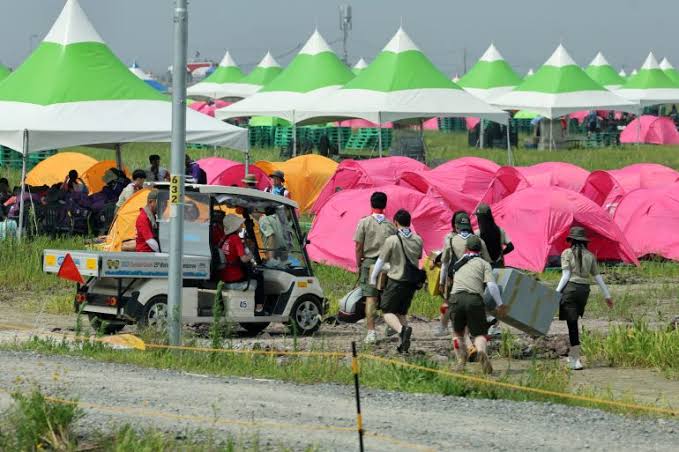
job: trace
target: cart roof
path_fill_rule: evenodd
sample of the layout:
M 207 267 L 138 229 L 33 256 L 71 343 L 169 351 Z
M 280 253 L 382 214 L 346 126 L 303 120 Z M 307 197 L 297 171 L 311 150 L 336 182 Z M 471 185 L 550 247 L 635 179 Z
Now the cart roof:
M 292 200 L 281 196 L 255 189 L 214 185 L 186 184 L 185 187 L 187 192 L 197 192 L 216 196 L 223 195 L 234 198 L 240 197 L 260 201 L 265 201 L 288 206 L 296 209 L 299 208 L 298 204 Z M 158 182 L 160 183 L 149 184 L 161 190 L 168 190 L 170 185 L 168 182 Z

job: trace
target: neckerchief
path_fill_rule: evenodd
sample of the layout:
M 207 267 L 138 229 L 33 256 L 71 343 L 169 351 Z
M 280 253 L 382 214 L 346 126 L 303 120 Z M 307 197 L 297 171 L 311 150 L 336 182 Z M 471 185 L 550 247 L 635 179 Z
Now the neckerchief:
M 372 216 L 378 224 L 379 224 L 383 223 L 386 219 L 385 215 L 382 213 L 378 213 L 377 211 L 373 211 Z
M 406 239 L 411 237 L 412 235 L 412 230 L 409 228 L 400 228 L 399 230 L 399 234 Z
M 153 230 L 154 230 L 154 232 L 157 227 L 155 216 L 146 205 L 142 210 L 143 210 L 150 222 Z
M 471 232 L 465 231 L 463 231 L 457 234 L 465 240 L 470 236 L 473 235 Z

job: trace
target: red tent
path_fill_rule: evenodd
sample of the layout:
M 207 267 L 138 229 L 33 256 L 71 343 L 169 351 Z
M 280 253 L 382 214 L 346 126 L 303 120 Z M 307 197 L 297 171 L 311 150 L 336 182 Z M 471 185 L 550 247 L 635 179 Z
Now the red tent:
M 529 187 L 559 187 L 579 192 L 587 179 L 589 172 L 575 165 L 563 162 L 547 162 L 525 167 L 502 167 L 497 172 L 487 191 L 481 201 L 490 204 L 498 202 L 516 191 Z
M 464 157 L 446 162 L 429 171 L 423 172 L 404 172 L 399 180 L 398 185 L 414 188 L 419 191 L 441 199 L 453 210 L 463 209 L 469 212 L 473 211 L 483 196 L 499 168 L 497 164 L 489 160 L 475 157 Z
M 679 260 L 679 197 L 679 182 L 664 188 L 654 189 L 641 189 L 633 191 L 623 197 L 615 212 L 615 221 L 625 235 L 637 257 L 642 257 L 650 255 L 657 255 L 668 259 Z
M 370 198 L 374 189 L 352 189 L 337 193 L 325 204 L 315 218 L 308 236 L 311 243 L 307 248 L 310 258 L 315 261 L 355 271 L 355 249 L 353 237 L 358 221 L 371 213 Z M 450 230 L 452 212 L 444 206 L 423 194 L 414 190 L 393 185 L 379 187 L 388 197 L 388 204 L 385 214 L 390 220 L 401 207 L 411 213 L 413 230 L 423 238 L 425 253 L 441 247 L 444 237 Z
M 506 262 L 508 266 L 539 272 L 543 270 L 550 256 L 558 256 L 567 246 L 566 237 L 571 226 L 576 225 L 585 227 L 591 239 L 590 249 L 601 260 L 618 260 L 638 264 L 633 251 L 624 236 L 611 217 L 599 206 L 592 201 L 578 193 L 558 187 L 532 187 L 513 193 L 492 207 L 496 222 L 505 229 L 516 247 L 515 251 L 506 256 Z
M 641 142 L 640 143 L 663 145 L 679 144 L 679 133 L 672 119 L 668 117 L 659 117 L 648 115 L 644 115 L 629 123 L 622 132 L 620 136 L 620 142 L 625 144 Z
M 679 173 L 673 169 L 659 164 L 641 163 L 628 166 L 618 170 L 602 171 L 595 171 L 590 174 L 580 192 L 585 196 L 592 200 L 613 215 L 620 201 L 626 193 L 639 189 L 664 188 L 679 180 Z
M 243 187 L 242 179 L 245 177 L 245 165 L 237 162 L 217 157 L 208 157 L 197 161 L 200 167 L 206 172 L 208 185 L 236 186 Z M 264 171 L 254 165 L 250 165 L 249 172 L 257 177 L 258 183 L 257 187 L 261 190 L 272 185 L 269 178 Z
M 387 157 L 367 160 L 344 160 L 339 164 L 335 173 L 325 186 L 319 195 L 312 209 L 313 213 L 318 213 L 323 205 L 338 191 L 356 188 L 375 188 L 396 183 L 403 172 L 408 171 L 422 172 L 429 170 L 426 165 L 413 159 L 405 157 Z
M 211 100 L 209 101 L 197 101 L 190 104 L 188 107 L 199 112 L 207 115 L 213 117 L 215 116 L 215 110 L 226 107 L 233 103 L 221 100 Z

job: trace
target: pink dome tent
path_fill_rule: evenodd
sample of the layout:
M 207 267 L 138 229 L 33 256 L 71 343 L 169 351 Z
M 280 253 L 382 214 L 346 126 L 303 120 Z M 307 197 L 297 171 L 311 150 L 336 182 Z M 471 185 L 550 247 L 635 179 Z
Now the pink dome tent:
M 461 209 L 471 212 L 481 200 L 497 171 L 501 167 L 492 161 L 475 157 L 465 157 L 451 160 L 429 171 L 423 172 L 405 172 L 401 175 L 398 185 L 409 187 L 432 196 L 440 198 L 453 210 Z
M 242 179 L 245 177 L 245 165 L 241 163 L 217 157 L 208 157 L 197 161 L 201 168 L 206 172 L 208 185 L 234 186 L 243 187 Z M 271 184 L 267 174 L 262 170 L 254 165 L 250 165 L 249 172 L 257 177 L 258 183 L 257 188 L 262 189 L 269 187 Z
M 510 194 L 528 187 L 559 187 L 578 192 L 581 190 L 587 179 L 589 172 L 573 164 L 562 162 L 545 162 L 527 167 L 503 167 L 498 170 L 488 189 L 482 198 L 482 202 L 492 204 L 500 201 Z
M 190 104 L 188 107 L 199 112 L 207 115 L 213 117 L 215 116 L 215 110 L 226 107 L 233 103 L 221 100 L 212 100 L 210 101 L 197 101 Z
M 311 212 L 318 213 L 322 207 L 337 191 L 358 188 L 374 188 L 396 183 L 403 172 L 408 171 L 422 172 L 429 170 L 426 165 L 416 160 L 405 157 L 388 157 L 365 160 L 344 160 L 339 164 L 335 173 L 325 186 L 319 195 Z
M 633 250 L 620 230 L 611 217 L 599 206 L 592 201 L 578 193 L 558 187 L 547 187 L 535 188 L 531 187 L 514 193 L 492 206 L 493 214 L 497 223 L 505 229 L 516 247 L 515 251 L 506 256 L 506 262 L 508 266 L 539 272 L 543 271 L 550 256 L 558 256 L 567 246 L 566 238 L 571 226 L 576 225 L 585 227 L 591 239 L 590 248 L 600 260 L 618 260 L 630 263 L 638 264 Z
M 581 190 L 582 194 L 592 200 L 613 215 L 619 203 L 625 194 L 638 189 L 645 189 L 662 188 L 671 185 L 679 180 L 679 172 L 663 165 L 647 163 L 640 163 L 631 165 L 618 170 L 602 171 L 595 171 L 590 174 Z
M 614 219 L 627 238 L 636 256 L 640 258 L 646 256 L 655 255 L 674 260 L 679 260 L 679 197 L 679 182 L 668 187 L 657 189 L 641 189 L 633 191 L 623 197 L 615 213 Z
M 308 236 L 310 243 L 307 248 L 310 258 L 314 261 L 340 267 L 355 272 L 355 249 L 353 237 L 357 223 L 363 217 L 370 214 L 370 198 L 374 190 L 365 188 L 342 191 L 333 196 L 322 208 L 315 218 Z M 389 197 L 385 215 L 391 219 L 401 207 L 411 212 L 413 229 L 423 238 L 425 253 L 440 248 L 444 237 L 449 232 L 452 212 L 444 206 L 423 194 L 408 188 L 392 185 L 379 187 Z
M 349 127 L 353 129 L 368 128 L 379 128 L 380 126 L 378 124 L 362 119 L 348 119 L 346 120 L 339 121 L 335 124 L 342 127 Z M 382 123 L 381 128 L 394 128 L 391 122 Z
M 624 144 L 636 143 L 638 142 L 647 144 L 666 145 L 679 144 L 679 133 L 671 118 L 667 117 L 659 117 L 648 115 L 644 115 L 629 123 L 622 132 L 620 136 L 620 142 Z
M 432 118 L 423 122 L 422 127 L 425 130 L 439 130 L 438 119 L 439 118 Z

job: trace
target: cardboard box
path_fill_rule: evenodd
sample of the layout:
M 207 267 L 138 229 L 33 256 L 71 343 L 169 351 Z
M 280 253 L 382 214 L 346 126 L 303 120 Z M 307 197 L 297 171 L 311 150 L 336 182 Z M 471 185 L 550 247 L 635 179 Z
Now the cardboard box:
M 508 307 L 507 314 L 501 321 L 533 336 L 546 335 L 558 310 L 560 301 L 561 295 L 553 289 L 541 283 L 530 275 L 514 269 L 494 269 L 493 273 L 500 288 L 503 301 Z M 487 289 L 483 299 L 489 308 L 494 310 L 495 304 Z

